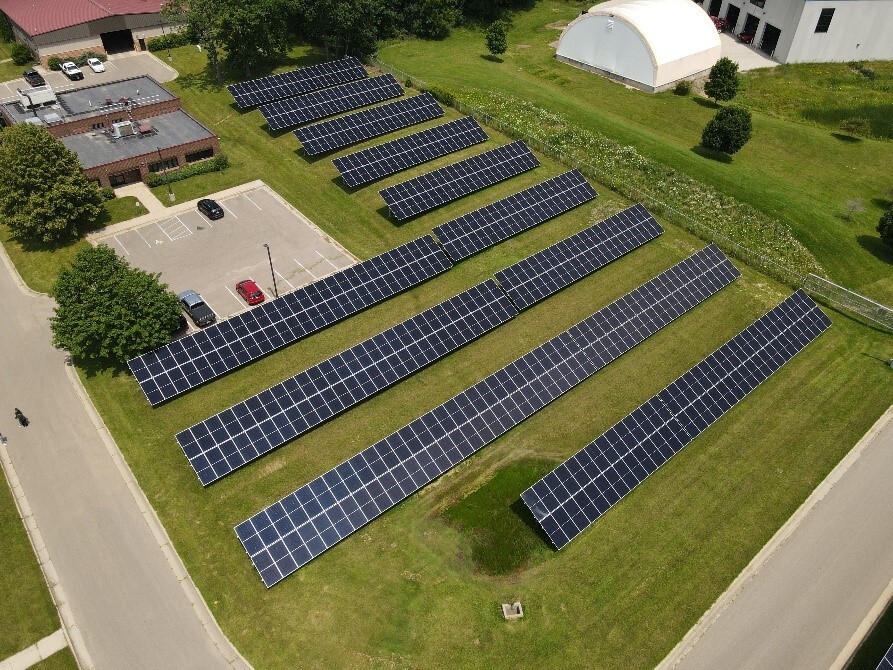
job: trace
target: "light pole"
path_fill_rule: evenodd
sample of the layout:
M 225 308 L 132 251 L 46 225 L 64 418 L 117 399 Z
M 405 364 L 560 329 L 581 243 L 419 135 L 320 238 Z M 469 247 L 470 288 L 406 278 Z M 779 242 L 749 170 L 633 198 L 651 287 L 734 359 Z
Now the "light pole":
M 161 152 L 160 147 L 156 147 L 158 153 L 159 161 L 162 165 L 163 173 L 167 187 L 169 200 L 172 203 L 175 199 L 170 182 L 167 178 L 167 168 L 163 160 Z
M 274 286 L 274 293 L 276 298 L 278 298 L 278 290 L 276 282 L 275 274 L 273 268 L 270 249 L 268 244 L 264 243 L 263 245 L 267 251 L 271 274 Z

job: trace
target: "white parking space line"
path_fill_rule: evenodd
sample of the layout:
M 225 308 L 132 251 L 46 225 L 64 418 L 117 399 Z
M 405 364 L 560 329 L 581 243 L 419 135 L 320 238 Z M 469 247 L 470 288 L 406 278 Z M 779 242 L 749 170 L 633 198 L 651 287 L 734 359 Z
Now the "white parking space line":
M 288 284 L 291 288 L 293 291 L 296 287 L 285 277 L 280 273 L 278 271 L 274 270 L 275 274 L 283 281 Z
M 127 250 L 121 242 L 117 235 L 115 235 L 114 238 L 115 240 L 119 245 L 125 253 L 126 255 L 130 255 L 129 251 Z
M 312 272 L 308 269 L 295 258 L 293 258 L 293 259 L 298 266 L 305 272 L 309 274 L 314 280 L 318 279 L 318 277 Z
M 243 197 L 253 204 L 257 209 L 263 211 L 261 207 L 250 198 L 247 194 L 243 194 Z
M 187 227 L 179 217 L 163 222 L 157 223 L 157 226 L 168 238 L 172 242 L 182 238 L 193 234 L 191 230 Z
M 228 287 L 230 286 L 225 285 L 226 290 L 230 293 L 237 303 L 241 308 L 243 303 L 242 302 L 238 296 Z
M 330 260 L 323 255 L 319 250 L 315 250 L 318 255 L 336 270 L 340 269 Z
M 152 246 L 142 235 L 139 229 L 138 228 L 134 230 L 147 245 L 151 250 Z
M 235 218 L 238 219 L 238 218 L 225 204 L 221 202 L 221 206 Z

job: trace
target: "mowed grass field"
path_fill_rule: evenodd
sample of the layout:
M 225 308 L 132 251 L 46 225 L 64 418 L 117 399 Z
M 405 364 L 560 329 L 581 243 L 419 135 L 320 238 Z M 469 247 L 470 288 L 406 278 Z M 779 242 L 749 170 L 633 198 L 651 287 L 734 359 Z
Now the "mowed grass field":
M 750 75 L 746 75 L 742 100 L 755 103 L 753 139 L 729 162 L 721 162 L 696 153 L 704 127 L 717 111 L 713 102 L 693 96 L 679 97 L 670 92 L 654 95 L 634 90 L 557 61 L 550 43 L 559 39 L 560 25 L 580 14 L 580 4 L 563 0 L 541 0 L 528 11 L 515 12 L 508 35 L 509 48 L 500 63 L 487 59 L 482 29 L 456 29 L 448 39 L 439 42 L 415 40 L 400 41 L 381 47 L 378 58 L 420 79 L 453 91 L 498 91 L 522 97 L 543 108 L 565 115 L 572 122 L 637 148 L 643 154 L 748 203 L 790 226 L 797 238 L 815 254 L 832 279 L 884 303 L 893 305 L 893 253 L 880 242 L 874 229 L 888 199 L 884 194 L 893 184 L 889 167 L 893 162 L 893 142 L 850 139 L 830 129 L 791 121 L 766 111 L 774 106 L 799 105 L 809 90 L 815 102 L 811 114 L 836 104 L 832 93 L 816 95 L 808 74 L 791 87 L 783 76 L 767 84 L 781 101 L 755 92 L 747 96 Z M 869 106 L 880 106 L 879 111 L 846 115 L 875 117 L 890 109 L 892 94 L 872 91 L 863 96 Z M 847 201 L 860 198 L 866 210 L 847 221 L 844 208 Z M 773 76 L 756 74 L 754 89 Z M 837 96 L 853 105 L 844 92 Z M 855 77 L 846 80 L 853 89 Z
M 648 668 L 668 651 L 893 400 L 892 339 L 832 312 L 834 327 L 559 554 L 553 551 L 524 523 L 514 523 L 505 508 L 546 466 L 569 456 L 792 292 L 739 264 L 743 277 L 453 470 L 273 588 L 265 589 L 232 530 L 235 524 L 400 427 L 704 246 L 703 242 L 667 225 L 665 235 L 538 305 L 452 355 L 204 490 L 175 442 L 174 433 L 490 277 L 494 272 L 629 205 L 597 185 L 602 194 L 594 201 L 472 258 L 433 280 L 153 410 L 130 375 L 80 372 L 87 388 L 215 616 L 230 639 L 257 668 Z M 217 132 L 233 166 L 228 171 L 173 184 L 179 201 L 260 177 L 358 256 L 367 257 L 430 231 L 433 226 L 565 170 L 547 159 L 540 168 L 398 226 L 385 217 L 377 189 L 508 141 L 492 131 L 490 142 L 350 193 L 341 187 L 329 156 L 307 161 L 290 132 L 270 136 L 259 112 L 238 113 L 228 93 L 209 83 L 202 55 L 191 47 L 174 50 L 174 65 L 183 75 L 171 85 L 189 111 Z M 472 533 L 489 514 L 511 533 L 523 534 L 524 564 L 496 577 L 485 570 Z M 510 624 L 501 619 L 500 602 L 522 600 L 526 618 Z M 474 494 L 493 479 L 492 513 Z M 486 539 L 484 552 L 511 544 L 497 532 Z M 290 66 L 313 61 L 312 51 L 294 50 Z

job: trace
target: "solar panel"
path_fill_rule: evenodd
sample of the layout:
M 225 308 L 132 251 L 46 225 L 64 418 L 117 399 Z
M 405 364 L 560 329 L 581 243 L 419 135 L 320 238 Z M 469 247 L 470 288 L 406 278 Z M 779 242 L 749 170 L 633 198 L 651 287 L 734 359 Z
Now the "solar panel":
M 494 281 L 490 279 L 288 379 L 178 434 L 177 440 L 203 485 L 207 485 L 384 389 L 514 317 L 517 312 Z
M 454 261 L 461 260 L 571 209 L 596 197 L 597 193 L 577 169 L 552 178 L 436 227 L 433 232 Z
M 333 88 L 329 88 L 293 98 L 272 102 L 260 107 L 260 111 L 266 120 L 271 130 L 277 130 L 306 123 L 393 98 L 400 97 L 403 93 L 403 89 L 391 74 L 352 82 Z
M 353 188 L 485 141 L 489 138 L 476 120 L 469 116 L 454 120 L 426 130 L 334 159 L 333 162 L 347 185 Z
M 877 670 L 893 670 L 893 645 L 891 645 L 877 667 Z
M 519 140 L 463 160 L 379 191 L 385 201 L 392 216 L 399 220 L 411 217 L 539 166 L 539 162 L 523 141 Z
M 345 58 L 298 69 L 284 73 L 267 76 L 227 86 L 234 98 L 237 106 L 241 109 L 284 98 L 300 95 L 324 88 L 365 78 L 367 74 L 360 61 L 353 57 Z
M 447 270 L 452 264 L 433 238 L 425 236 L 333 274 L 191 335 L 186 336 L 129 361 L 128 365 L 150 403 L 156 405 L 325 327 Z
M 330 151 L 388 133 L 403 128 L 443 116 L 443 110 L 429 92 L 423 94 L 389 103 L 313 125 L 297 129 L 293 131 L 308 156 Z
M 586 355 L 585 344 L 577 339 L 572 328 L 543 344 L 335 468 L 236 526 L 234 530 L 268 588 L 504 433 L 594 373 L 598 366 Z M 638 327 L 654 333 L 663 323 L 643 322 L 634 301 L 625 317 L 627 328 Z M 628 329 L 617 327 L 618 349 L 633 347 L 637 341 L 621 339 Z M 678 293 L 680 287 L 664 281 L 655 288 Z M 678 282 L 697 281 L 697 277 L 677 274 Z
M 831 322 L 805 293 L 798 291 L 736 336 L 523 493 L 522 499 L 557 549 L 562 548 L 674 455 L 830 326 Z
M 497 273 L 496 277 L 503 289 L 519 309 L 525 309 L 578 280 L 590 274 L 663 233 L 663 229 L 641 204 L 637 204 L 547 248 Z

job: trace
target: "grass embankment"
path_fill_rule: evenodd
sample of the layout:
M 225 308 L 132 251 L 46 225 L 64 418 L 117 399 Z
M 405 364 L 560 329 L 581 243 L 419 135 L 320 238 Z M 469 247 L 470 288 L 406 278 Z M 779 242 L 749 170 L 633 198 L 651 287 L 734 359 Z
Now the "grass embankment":
M 425 284 L 153 410 L 129 375 L 83 374 L 85 384 L 223 630 L 257 668 L 458 668 L 650 668 L 668 651 L 893 400 L 893 373 L 883 362 L 893 356 L 892 339 L 835 314 L 833 328 L 559 554 L 537 545 L 526 568 L 505 577 L 486 576 L 470 559 L 471 535 L 440 519 L 444 510 L 460 504 L 489 481 L 501 483 L 491 511 L 479 505 L 473 516 L 508 518 L 505 504 L 536 479 L 537 471 L 500 473 L 506 465 L 523 460 L 556 461 L 569 456 L 791 292 L 745 267 L 742 278 L 455 469 L 272 589 L 265 589 L 231 530 L 236 523 L 381 438 L 703 246 L 702 242 L 669 225 L 664 236 L 547 300 L 454 354 L 206 489 L 201 488 L 174 439 L 174 433 L 491 276 L 495 272 L 628 204 L 605 190 L 597 200 L 478 255 Z M 506 141 L 493 132 L 491 142 L 352 192 L 342 190 L 329 157 L 307 161 L 291 133 L 267 134 L 259 112 L 237 113 L 227 92 L 208 82 L 202 55 L 188 48 L 173 50 L 174 66 L 185 75 L 171 85 L 188 110 L 218 133 L 233 166 L 225 172 L 173 184 L 180 200 L 260 177 L 355 254 L 366 257 L 430 231 L 433 226 L 564 170 L 554 162 L 396 227 L 385 217 L 378 189 Z M 528 616 L 512 625 L 501 620 L 498 603 L 521 598 Z M 305 65 L 312 57 L 296 49 L 293 60 Z
M 24 527 L 5 477 L 0 473 L 0 604 L 0 661 L 34 644 L 44 637 L 59 629 L 61 623 Z M 8 436 L 10 441 L 9 448 L 15 448 L 15 434 Z
M 0 41 L 0 82 L 8 81 L 18 79 L 21 81 L 21 88 L 28 87 L 27 83 L 21 77 L 23 72 L 31 67 L 31 65 L 22 66 L 18 66 L 13 63 L 11 59 L 11 52 L 12 42 L 4 42 Z
M 89 243 L 83 237 L 63 246 L 38 243 L 24 244 L 12 238 L 8 226 L 0 223 L 0 240 L 26 285 L 37 292 L 50 293 L 60 270 L 71 262 L 76 254 Z M 129 195 L 104 202 L 102 212 L 94 227 L 104 227 L 127 220 L 145 212 L 136 208 L 137 198 Z
M 882 245 L 874 228 L 882 212 L 884 193 L 891 185 L 889 167 L 893 162 L 893 143 L 866 139 L 854 143 L 820 127 L 801 124 L 760 112 L 754 114 L 754 138 L 728 163 L 702 155 L 698 146 L 702 130 L 717 109 L 711 101 L 696 97 L 679 97 L 670 92 L 654 95 L 633 90 L 557 61 L 550 45 L 561 33 L 547 24 L 574 18 L 579 12 L 579 4 L 557 0 L 543 0 L 527 11 L 515 13 L 508 37 L 510 47 L 501 63 L 486 59 L 482 30 L 457 28 L 448 39 L 438 42 L 407 40 L 382 47 L 379 58 L 425 81 L 460 93 L 499 92 L 523 97 L 538 106 L 566 117 L 571 122 L 637 148 L 641 153 L 747 203 L 790 226 L 797 238 L 818 258 L 833 280 L 888 304 L 893 303 L 893 253 Z M 855 197 L 863 200 L 866 210 L 847 221 L 844 216 L 844 204 Z M 875 105 L 873 93 L 866 104 Z M 820 109 L 831 102 L 818 102 Z

